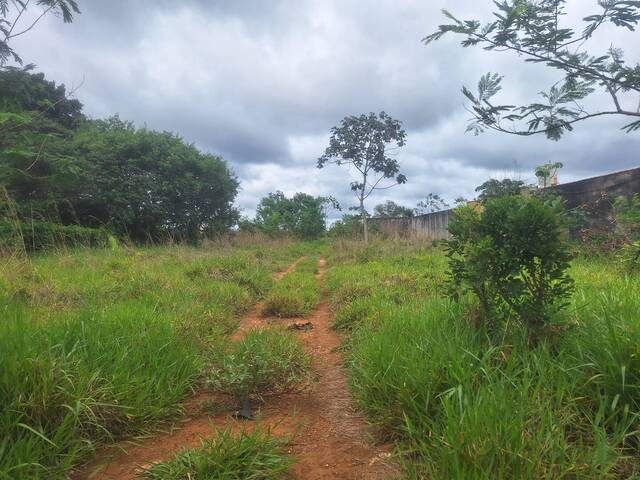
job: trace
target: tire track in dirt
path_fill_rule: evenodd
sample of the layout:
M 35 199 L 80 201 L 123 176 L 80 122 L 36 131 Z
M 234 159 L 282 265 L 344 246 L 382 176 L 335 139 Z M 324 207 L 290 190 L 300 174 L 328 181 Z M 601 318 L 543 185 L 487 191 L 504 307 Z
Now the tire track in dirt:
M 190 401 L 186 411 L 192 410 L 194 414 L 186 418 L 177 429 L 145 440 L 124 450 L 118 450 L 110 455 L 103 452 L 99 459 L 73 478 L 80 480 L 131 480 L 136 478 L 142 466 L 166 459 L 180 449 L 198 447 L 203 439 L 215 435 L 215 427 L 229 427 L 236 431 L 261 426 L 271 428 L 275 435 L 286 435 L 292 438 L 289 451 L 296 459 L 293 469 L 293 478 L 301 480 L 380 480 L 398 478 L 400 470 L 391 457 L 392 445 L 376 446 L 370 438 L 365 419 L 357 409 L 350 395 L 342 356 L 338 351 L 341 341 L 340 336 L 331 329 L 332 316 L 329 304 L 325 298 L 305 320 L 313 323 L 313 329 L 297 334 L 312 357 L 313 370 L 318 379 L 306 391 L 270 398 L 258 409 L 255 421 L 246 422 L 234 420 L 229 414 L 207 415 L 193 406 L 216 397 L 211 392 L 202 392 Z M 238 339 L 251 328 L 263 328 L 269 324 L 290 324 L 292 319 L 266 319 L 261 316 L 261 306 L 259 302 L 243 320 L 239 329 L 233 338 Z M 326 263 L 321 258 L 317 277 L 319 282 L 326 271 Z M 278 277 L 280 278 L 293 270 L 302 257 Z

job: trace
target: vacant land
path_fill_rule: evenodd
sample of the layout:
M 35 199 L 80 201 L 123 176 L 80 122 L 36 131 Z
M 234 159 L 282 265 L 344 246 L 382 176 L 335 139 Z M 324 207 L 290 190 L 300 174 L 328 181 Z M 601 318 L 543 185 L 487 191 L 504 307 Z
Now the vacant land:
M 624 273 L 607 258 L 576 258 L 570 272 L 577 284 L 571 302 L 545 340 L 531 346 L 525 332 L 514 326 L 497 339 L 478 327 L 474 301 L 468 297 L 454 303 L 445 294 L 447 259 L 441 250 L 430 245 L 376 242 L 367 248 L 358 243 L 338 242 L 334 244 L 288 243 L 241 247 L 126 249 L 69 252 L 36 257 L 4 259 L 0 272 L 0 298 L 3 320 L 0 326 L 0 478 L 62 478 L 74 467 L 90 459 L 99 446 L 143 434 L 152 436 L 114 461 L 115 478 L 285 478 L 291 471 L 295 478 L 396 478 L 394 461 L 386 464 L 393 443 L 407 478 L 487 479 L 632 478 L 640 474 L 638 449 L 640 414 L 640 277 Z M 207 415 L 185 420 L 180 431 L 153 435 L 165 420 L 179 420 L 193 391 L 215 392 L 207 398 Z M 228 417 L 245 397 L 253 404 L 256 421 L 241 429 Z M 369 432 L 356 405 L 374 427 Z M 297 324 L 302 330 L 282 330 Z
M 100 444 L 150 431 L 162 420 L 179 415 L 182 410 L 182 400 L 196 388 L 211 355 L 237 327 L 238 319 L 273 287 L 273 273 L 283 270 L 315 245 L 280 243 L 236 248 L 215 244 L 207 248 L 174 247 L 143 249 L 91 250 L 33 257 L 4 258 L 0 267 L 0 360 L 0 478 L 58 478 L 87 456 Z
M 638 451 L 640 410 L 640 278 L 625 275 L 607 258 L 576 259 L 570 272 L 576 281 L 576 291 L 563 318 L 558 318 L 557 333 L 534 347 L 526 343 L 526 333 L 515 328 L 495 341 L 474 324 L 475 306 L 469 298 L 455 304 L 444 297 L 446 258 L 439 250 L 383 244 L 365 249 L 355 247 L 352 252 L 339 254 L 342 265 L 331 270 L 328 281 L 335 312 L 335 327 L 347 332 L 352 391 L 382 436 L 398 441 L 410 478 L 482 479 L 635 478 L 640 472 Z

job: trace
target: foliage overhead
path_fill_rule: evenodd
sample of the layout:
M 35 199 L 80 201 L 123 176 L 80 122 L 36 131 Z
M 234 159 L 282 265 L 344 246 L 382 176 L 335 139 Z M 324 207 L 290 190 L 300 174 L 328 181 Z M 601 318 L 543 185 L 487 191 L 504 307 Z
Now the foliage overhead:
M 489 73 L 481 77 L 475 94 L 465 86 L 462 91 L 470 102 L 470 111 L 473 117 L 466 130 L 478 134 L 488 129 L 525 136 L 543 133 L 550 139 L 557 140 L 566 132 L 572 131 L 575 123 L 595 117 L 613 115 L 627 117 L 633 120 L 622 128 L 627 132 L 640 131 L 640 107 L 637 96 L 640 92 L 640 64 L 627 64 L 622 49 L 612 46 L 605 52 L 591 52 L 586 49 L 588 42 L 601 27 L 608 24 L 634 32 L 640 18 L 640 1 L 602 0 L 598 2 L 599 10 L 584 18 L 582 28 L 575 28 L 562 24 L 566 13 L 566 0 L 495 0 L 494 21 L 484 24 L 477 20 L 460 20 L 444 9 L 444 14 L 452 23 L 440 25 L 438 30 L 423 39 L 426 44 L 439 39 L 448 33 L 455 33 L 463 36 L 462 46 L 467 47 L 481 45 L 485 50 L 515 53 L 527 62 L 540 63 L 561 72 L 564 78 L 540 94 L 542 100 L 521 106 L 496 103 L 493 98 L 502 90 L 502 75 Z M 612 107 L 608 109 L 588 111 L 582 101 L 597 92 L 609 97 Z
M 375 190 L 391 188 L 396 185 L 406 183 L 407 179 L 405 175 L 401 173 L 398 161 L 390 156 L 389 151 L 404 146 L 406 141 L 406 133 L 402 127 L 402 123 L 383 111 L 378 114 L 372 113 L 345 117 L 338 126 L 332 127 L 329 144 L 324 153 L 317 161 L 317 168 L 323 168 L 328 164 L 334 164 L 340 166 L 353 166 L 358 173 L 359 179 L 351 183 L 351 189 L 357 197 L 362 218 L 365 243 L 368 239 L 366 216 L 364 202 Z
M 25 34 L 34 28 L 41 19 L 48 14 L 60 15 L 65 23 L 71 23 L 73 19 L 73 15 L 81 13 L 76 0 L 36 0 L 31 6 L 37 5 L 42 10 L 34 17 L 27 18 L 30 5 L 30 0 L 0 0 L 0 67 L 4 66 L 10 59 L 22 65 L 22 60 L 9 43 L 15 38 Z

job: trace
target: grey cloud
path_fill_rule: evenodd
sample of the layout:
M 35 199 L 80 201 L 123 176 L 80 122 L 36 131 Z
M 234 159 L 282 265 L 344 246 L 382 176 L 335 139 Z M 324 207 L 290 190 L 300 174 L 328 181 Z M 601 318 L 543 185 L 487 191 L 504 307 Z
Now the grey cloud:
M 35 63 L 52 79 L 70 84 L 86 79 L 77 95 L 92 116 L 116 114 L 150 128 L 175 131 L 204 150 L 221 154 L 230 161 L 244 185 L 238 203 L 250 214 L 261 196 L 276 189 L 338 196 L 345 204 L 352 204 L 346 172 L 315 170 L 315 160 L 325 147 L 330 129 L 345 115 L 384 110 L 403 121 L 408 132 L 408 145 L 399 156 L 410 183 L 374 196 L 371 205 L 389 198 L 412 206 L 427 193 L 435 192 L 450 198 L 473 195 L 473 188 L 490 176 L 518 175 L 529 179 L 536 164 L 551 160 L 566 163 L 560 178 L 574 179 L 638 165 L 639 135 L 622 135 L 618 119 L 580 125 L 575 132 L 556 144 L 541 137 L 521 138 L 489 133 L 478 137 L 463 134 L 467 118 L 459 88 L 464 84 L 471 87 L 486 70 L 505 73 L 505 101 L 526 100 L 558 79 L 558 74 L 537 65 L 526 65 L 513 56 L 460 47 L 456 37 L 425 47 L 419 40 L 444 20 L 439 10 L 445 7 L 467 18 L 490 17 L 493 3 L 468 0 L 402 0 L 326 0 L 222 0 L 216 1 L 194 0 L 82 0 L 82 13 L 71 26 L 50 18 L 15 44 L 26 60 Z M 612 29 L 595 47 L 603 50 L 627 37 Z M 630 59 L 640 57 L 640 42 L 628 48 Z M 584 1 L 571 0 L 570 8 L 587 9 Z

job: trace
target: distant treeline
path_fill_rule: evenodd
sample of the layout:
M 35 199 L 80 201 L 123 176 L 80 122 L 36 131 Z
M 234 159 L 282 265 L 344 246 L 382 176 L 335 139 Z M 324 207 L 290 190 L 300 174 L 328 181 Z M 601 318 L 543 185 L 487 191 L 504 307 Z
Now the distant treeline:
M 137 242 L 158 241 L 171 237 L 195 242 L 200 237 L 226 231 L 238 221 L 239 213 L 233 205 L 240 183 L 223 158 L 202 152 L 173 133 L 138 128 L 117 116 L 98 120 L 86 118 L 79 101 L 70 98 L 64 86 L 47 80 L 30 66 L 25 68 L 0 68 L 0 243 L 24 241 L 28 248 L 38 248 L 56 235 L 94 244 L 100 237 L 96 230 Z

